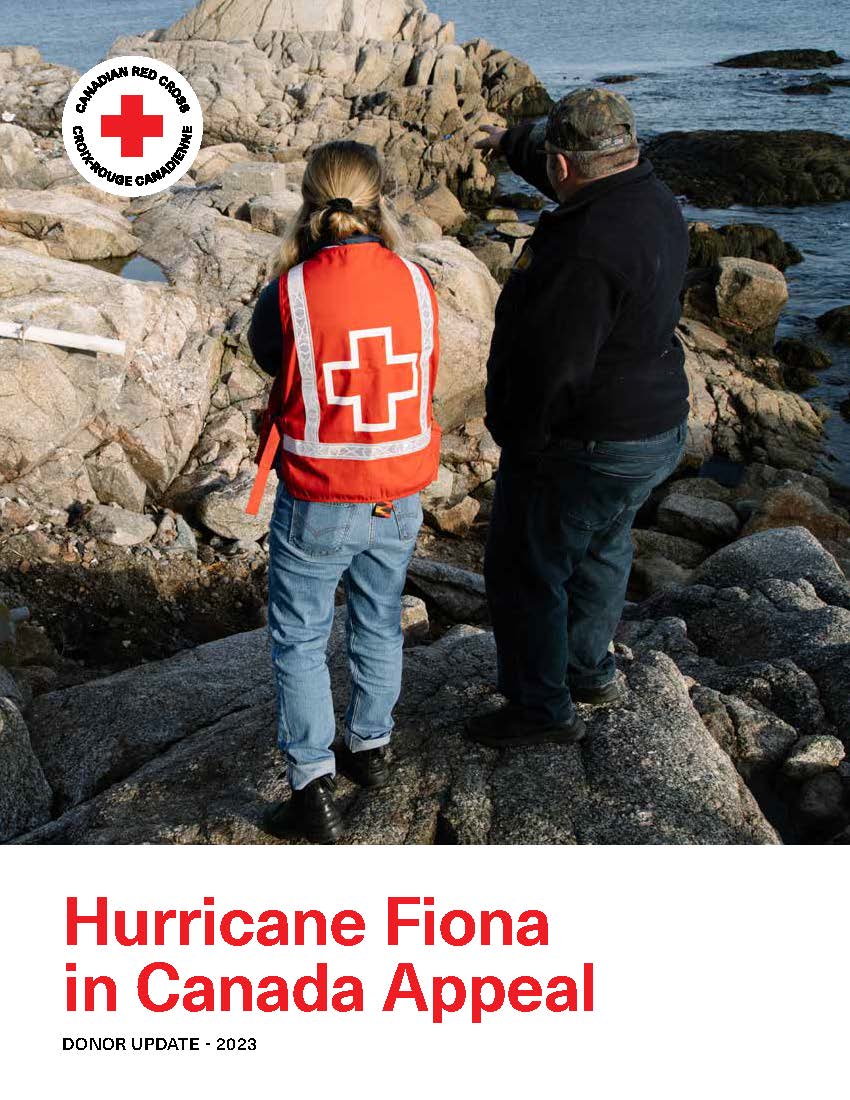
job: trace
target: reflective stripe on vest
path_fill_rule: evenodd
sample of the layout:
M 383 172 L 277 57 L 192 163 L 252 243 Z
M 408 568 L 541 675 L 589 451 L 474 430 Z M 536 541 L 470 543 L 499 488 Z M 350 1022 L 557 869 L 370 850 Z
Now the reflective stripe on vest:
M 283 434 L 283 445 L 286 450 L 306 457 L 357 460 L 379 460 L 414 453 L 428 446 L 431 438 L 429 419 L 430 383 L 429 370 L 434 343 L 434 318 L 431 300 L 420 269 L 414 264 L 400 257 L 411 276 L 415 288 L 421 328 L 421 354 L 419 359 L 418 382 L 420 397 L 420 433 L 412 438 L 381 443 L 322 443 L 318 437 L 320 410 L 317 388 L 317 374 L 310 321 L 304 285 L 303 264 L 289 270 L 287 284 L 305 413 L 304 439 L 296 439 L 287 434 Z M 353 338 L 377 334 L 372 330 L 350 333 Z M 327 378 L 327 369 L 334 364 L 322 364 Z
M 287 275 L 287 289 L 305 418 L 303 439 L 280 433 L 277 423 L 273 421 L 260 458 L 258 471 L 246 510 L 248 515 L 257 515 L 278 447 L 281 443 L 287 452 L 308 458 L 366 461 L 384 460 L 416 453 L 428 447 L 432 437 L 430 421 L 430 364 L 434 350 L 435 320 L 431 297 L 419 266 L 399 256 L 413 281 L 419 315 L 421 339 L 419 356 L 392 356 L 392 328 L 354 330 L 349 333 L 350 354 L 356 359 L 358 339 L 384 337 L 388 360 L 403 364 L 409 357 L 413 369 L 410 389 L 391 396 L 389 403 L 389 420 L 383 424 L 363 424 L 360 409 L 353 398 L 338 397 L 334 391 L 333 376 L 335 369 L 350 369 L 351 363 L 321 363 L 327 398 L 330 404 L 354 404 L 355 429 L 372 433 L 395 430 L 395 403 L 419 395 L 419 432 L 411 437 L 383 442 L 360 443 L 348 441 L 328 443 L 319 440 L 321 413 L 318 390 L 318 374 L 304 280 L 304 265 L 300 264 L 290 269 Z

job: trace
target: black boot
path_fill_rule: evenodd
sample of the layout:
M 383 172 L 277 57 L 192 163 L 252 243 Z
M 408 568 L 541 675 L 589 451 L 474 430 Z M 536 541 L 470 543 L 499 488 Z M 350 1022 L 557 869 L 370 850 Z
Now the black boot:
M 303 788 L 292 792 L 291 799 L 268 815 L 264 823 L 265 830 L 275 836 L 286 837 L 297 834 L 314 843 L 331 844 L 339 840 L 343 831 L 343 821 L 334 799 L 335 785 L 332 776 L 324 775 L 310 782 Z
M 591 688 L 571 688 L 571 696 L 574 702 L 595 706 L 610 705 L 622 702 L 625 697 L 625 689 L 621 677 L 617 675 L 615 679 L 599 687 Z
M 585 723 L 577 715 L 569 722 L 552 722 L 530 716 L 524 708 L 509 704 L 498 709 L 474 717 L 467 722 L 466 733 L 467 739 L 493 748 L 533 746 L 546 743 L 567 744 L 579 741 L 585 735 Z
M 352 780 L 365 788 L 378 788 L 384 786 L 389 778 L 389 768 L 383 746 L 354 752 L 345 745 L 341 745 L 336 751 L 337 764 L 340 771 Z

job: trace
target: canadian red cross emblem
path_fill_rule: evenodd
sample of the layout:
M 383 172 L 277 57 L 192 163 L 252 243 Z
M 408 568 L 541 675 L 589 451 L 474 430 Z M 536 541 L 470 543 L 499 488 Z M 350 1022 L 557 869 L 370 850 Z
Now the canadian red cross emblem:
M 397 426 L 397 407 L 400 402 L 418 396 L 419 389 L 418 354 L 395 354 L 393 350 L 393 333 L 390 327 L 349 331 L 350 360 L 324 363 L 323 369 L 326 398 L 329 405 L 350 406 L 353 411 L 355 432 L 383 432 L 395 430 Z M 340 372 L 352 372 L 342 377 L 335 377 Z
M 103 115 L 101 119 L 101 137 L 118 137 L 121 141 L 121 156 L 137 158 L 144 156 L 144 138 L 149 137 L 163 137 L 163 115 L 144 115 L 143 95 L 121 95 L 121 113 L 117 115 Z

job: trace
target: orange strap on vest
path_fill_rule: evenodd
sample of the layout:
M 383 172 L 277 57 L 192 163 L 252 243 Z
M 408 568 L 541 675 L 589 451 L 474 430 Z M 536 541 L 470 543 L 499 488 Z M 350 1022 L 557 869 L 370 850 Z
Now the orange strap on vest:
M 257 516 L 264 493 L 267 481 L 281 437 L 277 423 L 273 420 L 270 429 L 258 466 L 258 470 L 245 512 L 249 515 Z

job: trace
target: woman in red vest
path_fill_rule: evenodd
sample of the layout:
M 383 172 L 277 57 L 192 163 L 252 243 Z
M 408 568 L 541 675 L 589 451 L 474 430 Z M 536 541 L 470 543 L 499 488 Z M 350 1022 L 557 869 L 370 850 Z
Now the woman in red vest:
M 389 776 L 383 749 L 390 740 L 393 708 L 400 692 L 402 659 L 401 600 L 407 568 L 422 519 L 419 492 L 436 478 L 441 430 L 432 418 L 432 398 L 438 362 L 438 303 L 426 272 L 398 254 L 399 234 L 382 198 L 384 171 L 375 149 L 347 140 L 318 147 L 309 160 L 302 185 L 303 204 L 280 251 L 275 279 L 259 295 L 248 338 L 257 363 L 275 378 L 260 430 L 259 473 L 247 511 L 257 514 L 271 466 L 279 475 L 269 541 L 269 623 L 279 702 L 279 744 L 286 757 L 292 794 L 284 823 L 314 841 L 335 842 L 342 834 L 342 819 L 333 798 L 336 764 L 365 786 L 381 786 Z M 334 617 L 334 596 L 341 579 L 347 598 L 347 639 L 353 691 L 345 718 L 344 744 L 334 754 L 335 719 L 325 652 Z

